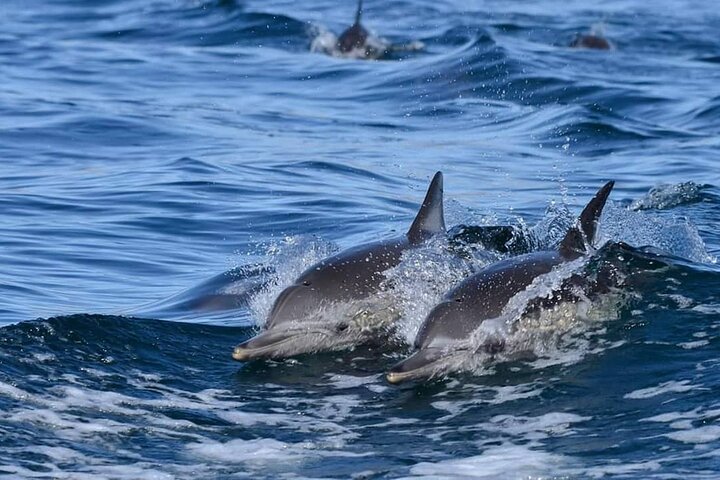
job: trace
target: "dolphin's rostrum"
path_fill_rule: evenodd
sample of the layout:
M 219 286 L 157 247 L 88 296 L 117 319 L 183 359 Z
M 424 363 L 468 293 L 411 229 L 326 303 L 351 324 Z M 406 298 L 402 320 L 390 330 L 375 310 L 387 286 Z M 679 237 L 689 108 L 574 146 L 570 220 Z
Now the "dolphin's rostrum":
M 404 251 L 417 247 L 432 237 L 446 232 L 443 211 L 443 176 L 438 171 L 433 178 L 421 207 L 407 234 L 401 236 L 348 249 L 315 264 L 302 273 L 292 285 L 283 290 L 274 303 L 262 333 L 234 348 L 233 358 L 240 361 L 262 358 L 283 358 L 304 353 L 347 348 L 373 340 L 382 329 L 390 326 L 399 316 L 391 301 L 386 298 L 384 272 L 398 265 Z
M 460 367 L 461 359 L 475 352 L 468 351 L 467 341 L 483 322 L 498 318 L 513 297 L 530 286 L 534 279 L 549 272 L 561 264 L 575 260 L 586 254 L 588 248 L 594 241 L 598 221 L 614 182 L 608 182 L 597 193 L 581 213 L 577 225 L 570 229 L 556 250 L 531 253 L 511 258 L 489 265 L 464 281 L 445 295 L 443 301 L 433 308 L 426 318 L 417 335 L 414 344 L 416 351 L 411 357 L 395 365 L 387 374 L 387 380 L 392 383 L 429 378 L 451 372 Z M 502 338 L 484 343 L 480 348 L 489 354 L 496 353 L 505 347 Z

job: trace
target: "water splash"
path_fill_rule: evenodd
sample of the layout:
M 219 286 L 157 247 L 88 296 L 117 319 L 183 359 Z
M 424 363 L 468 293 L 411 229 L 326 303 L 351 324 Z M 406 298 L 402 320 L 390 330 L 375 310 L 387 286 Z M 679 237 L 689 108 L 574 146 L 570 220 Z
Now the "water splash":
M 446 242 L 430 242 L 421 248 L 410 250 L 404 253 L 400 264 L 385 273 L 398 301 L 398 307 L 401 313 L 401 320 L 398 325 L 398 337 L 406 343 L 411 346 L 424 319 L 432 308 L 438 303 L 446 291 L 466 278 L 473 271 L 473 264 L 478 265 L 475 261 L 462 259 L 453 255 L 448 251 Z
M 333 57 L 353 59 L 367 59 L 374 60 L 379 59 L 388 54 L 391 49 L 391 44 L 385 40 L 370 33 L 363 47 L 357 47 L 347 52 L 342 51 L 338 46 L 338 37 L 332 32 L 320 26 L 314 26 L 310 28 L 309 34 L 312 38 L 310 47 L 310 51 L 316 53 L 322 53 Z
M 357 47 L 347 53 L 338 48 L 338 36 L 323 26 L 317 25 L 311 25 L 308 29 L 308 36 L 311 38 L 310 51 L 314 53 L 320 53 L 338 58 L 372 60 L 377 60 L 390 59 L 393 54 L 398 54 L 418 52 L 425 49 L 425 44 L 418 40 L 411 41 L 406 43 L 395 44 L 370 32 L 363 47 Z
M 661 210 L 668 209 L 683 205 L 687 205 L 700 202 L 704 200 L 704 191 L 707 187 L 704 185 L 699 185 L 691 181 L 674 184 L 666 184 L 653 187 L 646 195 L 641 198 L 636 200 L 631 204 L 630 208 L 634 210 L 643 210 L 656 209 Z
M 696 226 L 687 217 L 677 216 L 662 216 L 654 215 L 648 212 L 637 211 L 621 207 L 611 203 L 606 208 L 603 220 L 599 224 L 598 245 L 610 240 L 624 242 L 634 246 L 652 246 L 671 255 L 681 257 L 698 263 L 716 263 L 716 258 L 709 254 Z
M 271 243 L 264 246 L 269 266 L 274 269 L 274 277 L 256 294 L 248 301 L 248 307 L 259 327 L 263 326 L 275 300 L 282 290 L 293 283 L 296 278 L 308 267 L 331 255 L 337 251 L 337 247 L 329 242 L 324 242 L 314 237 L 297 235 L 293 236 L 287 236 L 276 242 Z

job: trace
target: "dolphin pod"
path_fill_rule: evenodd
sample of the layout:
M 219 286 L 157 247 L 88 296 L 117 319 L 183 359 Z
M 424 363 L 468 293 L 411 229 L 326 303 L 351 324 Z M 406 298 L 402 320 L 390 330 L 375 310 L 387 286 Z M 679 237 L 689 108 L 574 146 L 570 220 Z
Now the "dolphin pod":
M 441 303 L 434 307 L 426 317 L 415 339 L 414 346 L 416 351 L 413 355 L 392 367 L 386 376 L 388 381 L 395 384 L 410 380 L 422 380 L 449 373 L 461 368 L 462 358 L 474 353 L 467 341 L 483 322 L 499 318 L 511 299 L 531 285 L 534 279 L 550 272 L 560 265 L 580 258 L 588 253 L 588 247 L 593 244 L 598 221 L 615 182 L 608 182 L 597 193 L 582 212 L 576 225 L 569 230 L 556 250 L 535 252 L 499 261 L 482 269 L 448 292 Z M 479 348 L 491 354 L 501 351 L 505 346 L 502 339 L 492 338 Z M 563 295 L 557 295 L 555 302 L 563 301 Z
M 280 359 L 301 354 L 344 349 L 375 341 L 390 343 L 393 326 L 400 316 L 389 296 L 385 272 L 399 264 L 405 251 L 421 246 L 434 237 L 446 235 L 443 207 L 443 175 L 437 171 L 431 182 L 423 202 L 408 232 L 404 235 L 351 248 L 325 259 L 310 267 L 277 296 L 262 332 L 234 348 L 232 357 L 240 362 L 258 359 Z M 468 351 L 468 341 L 484 322 L 498 318 L 514 297 L 531 285 L 534 280 L 561 265 L 585 257 L 594 242 L 598 221 L 615 182 L 607 182 L 583 210 L 576 225 L 569 230 L 556 250 L 521 254 L 508 248 L 508 239 L 517 233 L 510 227 L 486 227 L 472 232 L 482 247 L 517 255 L 486 266 L 448 292 L 426 317 L 414 341 L 415 353 L 390 369 L 386 377 L 390 383 L 427 379 L 459 370 L 458 358 L 473 353 Z M 550 307 L 568 298 L 561 290 L 559 295 L 553 296 L 549 305 L 530 299 L 524 309 Z M 487 353 L 497 353 L 505 347 L 503 340 L 493 339 L 478 348 Z M 567 282 L 578 282 L 578 275 L 574 275 Z M 464 234 L 468 227 L 461 226 Z
M 422 205 L 408 232 L 402 236 L 355 247 L 341 252 L 310 267 L 297 278 L 294 284 L 283 290 L 276 299 L 266 322 L 264 331 L 234 348 L 233 358 L 240 361 L 262 358 L 282 358 L 305 353 L 347 348 L 370 341 L 389 328 L 399 316 L 390 301 L 382 296 L 385 292 L 385 271 L 398 265 L 404 252 L 422 245 L 432 237 L 446 232 L 443 209 L 443 175 L 437 171 L 431 182 Z

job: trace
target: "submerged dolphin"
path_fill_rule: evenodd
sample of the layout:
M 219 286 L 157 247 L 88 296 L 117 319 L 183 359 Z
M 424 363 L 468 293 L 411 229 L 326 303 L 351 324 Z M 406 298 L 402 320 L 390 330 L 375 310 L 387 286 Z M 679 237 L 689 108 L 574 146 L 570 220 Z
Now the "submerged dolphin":
M 344 349 L 375 339 L 379 330 L 392 324 L 399 316 L 389 300 L 382 303 L 386 277 L 384 272 L 400 263 L 403 252 L 421 245 L 433 236 L 446 233 L 443 210 L 443 176 L 438 171 L 433 178 L 421 207 L 407 234 L 397 237 L 352 248 L 341 252 L 310 267 L 296 279 L 295 283 L 282 291 L 275 301 L 262 333 L 236 347 L 232 358 L 241 361 L 262 358 L 282 358 L 309 352 Z
M 416 351 L 412 356 L 392 367 L 386 376 L 389 383 L 399 383 L 408 380 L 429 378 L 452 371 L 460 366 L 460 359 L 472 354 L 466 342 L 484 321 L 499 318 L 511 299 L 531 285 L 534 279 L 549 272 L 559 265 L 578 259 L 587 253 L 587 246 L 593 243 L 598 221 L 614 182 L 609 182 L 601 188 L 580 215 L 578 225 L 569 230 L 556 251 L 544 251 L 531 253 L 504 260 L 490 265 L 467 279 L 446 294 L 443 301 L 431 310 L 417 334 L 414 344 Z M 503 340 L 493 340 L 482 346 L 487 353 L 496 353 L 504 348 Z M 554 302 L 562 301 L 562 292 Z M 539 306 L 531 301 L 529 306 Z
M 603 50 L 613 50 L 613 44 L 604 36 L 604 28 L 602 24 L 597 24 L 592 27 L 588 33 L 578 33 L 569 45 L 572 48 L 580 49 Z
M 345 30 L 338 38 L 336 46 L 341 53 L 348 53 L 356 49 L 366 49 L 366 45 L 369 35 L 368 31 L 362 26 L 360 22 L 362 14 L 362 0 L 359 0 L 355 18 L 353 25 Z
M 363 10 L 363 0 L 358 0 L 354 23 L 346 29 L 336 38 L 332 35 L 332 42 L 323 35 L 318 35 L 311 44 L 311 50 L 322 52 L 337 57 L 372 60 L 383 59 L 388 59 L 390 55 L 405 52 L 414 52 L 424 49 L 424 44 L 419 41 L 413 41 L 401 44 L 394 44 L 385 39 L 373 35 L 362 25 L 361 21 Z
M 598 34 L 591 33 L 589 34 L 578 34 L 572 41 L 569 46 L 572 48 L 582 49 L 603 50 L 610 50 L 613 48 L 611 43 L 604 37 Z

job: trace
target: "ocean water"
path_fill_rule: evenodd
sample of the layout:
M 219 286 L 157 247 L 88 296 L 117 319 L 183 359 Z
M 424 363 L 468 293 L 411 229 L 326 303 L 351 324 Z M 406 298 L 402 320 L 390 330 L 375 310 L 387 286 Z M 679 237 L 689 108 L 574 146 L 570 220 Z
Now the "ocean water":
M 147 0 L 2 0 L 0 42 L 0 193 L 0 477 L 57 479 L 314 478 L 605 478 L 708 479 L 720 477 L 720 233 L 720 14 L 713 3 L 699 0 L 640 2 L 613 0 L 592 4 L 581 1 L 365 1 L 364 25 L 387 43 L 413 46 L 374 62 L 335 57 L 310 50 L 347 26 L 354 15 L 354 2 Z M 237 363 L 229 357 L 234 345 L 256 333 L 275 294 L 303 268 L 336 250 L 406 231 L 433 172 L 444 171 L 448 225 L 518 225 L 533 232 L 540 248 L 552 245 L 603 181 L 617 181 L 601 226 L 600 239 L 642 247 L 643 255 L 612 257 L 643 279 L 618 297 L 599 302 L 568 330 L 528 338 L 536 357 L 481 365 L 479 369 L 422 385 L 389 386 L 382 373 L 409 352 L 408 342 L 443 288 L 465 275 L 435 249 L 407 259 L 393 272 L 403 315 L 399 347 L 308 355 L 281 362 Z M 616 47 L 610 52 L 568 49 L 575 34 L 601 28 Z

